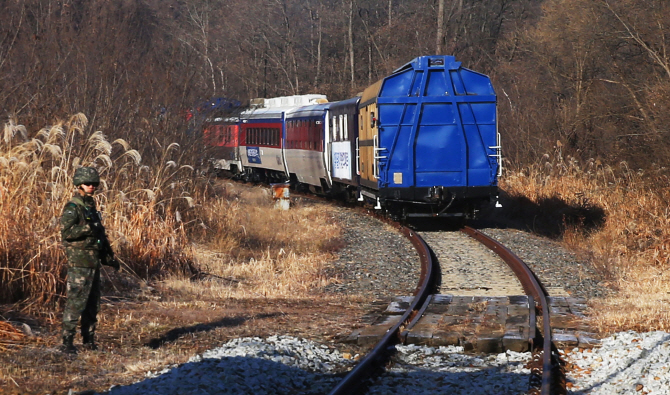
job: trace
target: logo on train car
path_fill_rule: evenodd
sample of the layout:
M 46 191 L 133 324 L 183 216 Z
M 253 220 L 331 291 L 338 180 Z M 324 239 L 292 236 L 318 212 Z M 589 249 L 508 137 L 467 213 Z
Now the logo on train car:
M 258 147 L 248 147 L 247 145 L 246 149 L 247 153 L 247 158 L 249 163 L 261 164 L 261 162 L 260 151 Z
M 348 169 L 349 167 L 349 154 L 346 152 L 337 152 L 332 155 L 334 156 L 333 161 L 334 165 L 333 165 L 335 169 Z
M 352 176 L 351 165 L 351 146 L 349 142 L 334 142 L 332 145 L 332 176 L 338 178 L 351 180 Z

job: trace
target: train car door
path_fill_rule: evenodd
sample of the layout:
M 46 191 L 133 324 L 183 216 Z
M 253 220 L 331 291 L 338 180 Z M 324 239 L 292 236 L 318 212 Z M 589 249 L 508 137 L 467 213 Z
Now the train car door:
M 377 99 L 379 91 L 383 81 L 381 80 L 366 89 L 363 93 L 359 107 L 359 134 L 357 147 L 358 153 L 358 168 L 360 172 L 360 182 L 362 186 L 369 188 L 378 189 L 379 158 L 383 155 L 383 149 L 379 145 L 378 112 Z

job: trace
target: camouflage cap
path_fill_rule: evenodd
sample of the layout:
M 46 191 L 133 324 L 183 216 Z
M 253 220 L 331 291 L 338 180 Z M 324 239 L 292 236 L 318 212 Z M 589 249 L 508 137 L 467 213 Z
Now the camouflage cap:
M 100 179 L 99 175 L 96 169 L 92 167 L 81 167 L 76 169 L 73 178 L 73 183 L 76 187 L 84 183 L 99 183 Z

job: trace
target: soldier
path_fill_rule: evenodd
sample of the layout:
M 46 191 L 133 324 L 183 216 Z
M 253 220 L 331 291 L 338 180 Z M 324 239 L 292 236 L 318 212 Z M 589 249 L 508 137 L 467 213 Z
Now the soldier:
M 73 179 L 77 191 L 70 201 L 64 207 L 61 219 L 61 235 L 68 259 L 67 286 L 67 298 L 63 315 L 63 344 L 60 350 L 69 354 L 77 354 L 77 349 L 73 343 L 77 325 L 81 316 L 81 331 L 84 347 L 91 350 L 96 350 L 95 333 L 100 302 L 100 265 L 105 264 L 119 270 L 119 263 L 115 258 L 101 222 L 100 214 L 97 210 L 93 196 L 101 180 L 96 169 L 92 167 L 81 167 L 76 169 Z

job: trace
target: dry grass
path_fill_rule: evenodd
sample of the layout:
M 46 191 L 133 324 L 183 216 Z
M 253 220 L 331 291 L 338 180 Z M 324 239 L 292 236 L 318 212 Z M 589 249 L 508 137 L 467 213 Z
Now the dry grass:
M 546 154 L 542 161 L 526 168 L 511 170 L 502 183 L 502 187 L 516 203 L 511 205 L 516 213 L 530 213 L 526 225 L 537 232 L 561 237 L 568 245 L 589 255 L 594 265 L 611 279 L 610 286 L 618 291 L 613 296 L 594 302 L 599 308 L 594 310 L 594 324 L 604 332 L 627 329 L 642 330 L 670 330 L 670 276 L 667 271 L 670 266 L 670 178 L 666 169 L 660 168 L 646 174 L 641 170 L 630 169 L 624 161 L 617 168 L 604 165 L 595 159 L 583 163 L 571 157 L 563 158 L 559 146 L 553 157 Z
M 129 271 L 145 277 L 166 270 L 183 270 L 189 264 L 188 245 L 183 224 L 174 214 L 181 205 L 187 207 L 193 202 L 185 192 L 191 183 L 191 167 L 178 165 L 172 160 L 177 147 L 173 144 L 164 148 L 162 161 L 152 167 L 141 165 L 141 155 L 121 139 L 109 142 L 101 131 L 84 135 L 88 122 L 84 114 L 77 114 L 66 122 L 60 122 L 40 130 L 30 137 L 26 128 L 11 121 L 6 124 L 0 146 L 0 279 L 3 285 L 0 289 L 0 303 L 21 303 L 24 308 L 43 312 L 52 308 L 60 299 L 64 286 L 65 256 L 60 244 L 59 219 L 63 206 L 74 192 L 71 177 L 78 166 L 96 166 L 102 177 L 101 191 L 97 197 L 113 247 Z
M 210 229 L 195 252 L 199 266 L 208 274 L 205 281 L 194 283 L 175 276 L 165 283 L 171 287 L 196 294 L 205 293 L 214 294 L 222 298 L 281 298 L 285 297 L 304 298 L 314 289 L 327 284 L 330 280 L 323 277 L 324 263 L 332 259 L 332 246 L 338 245 L 340 229 L 331 219 L 330 209 L 305 203 L 294 203 L 290 211 L 274 210 L 271 197 L 266 188 L 239 187 L 225 182 L 214 198 L 209 200 L 204 210 Z
M 201 270 L 196 277 L 177 272 L 150 283 L 129 278 L 137 283 L 124 287 L 137 290 L 120 298 L 103 298 L 98 335 L 103 352 L 82 352 L 75 358 L 68 358 L 54 349 L 58 343 L 59 323 L 40 328 L 40 336 L 24 338 L 21 346 L 8 345 L 10 352 L 0 353 L 0 394 L 4 386 L 11 393 L 65 393 L 69 390 L 106 390 L 111 385 L 128 384 L 145 377 L 146 372 L 185 362 L 194 354 L 220 345 L 231 338 L 245 336 L 267 336 L 279 333 L 290 334 L 307 338 L 332 339 L 348 335 L 363 314 L 360 298 L 320 294 L 315 288 L 326 283 L 321 270 L 337 245 L 340 230 L 331 218 L 331 208 L 307 201 L 294 203 L 288 212 L 276 210 L 267 191 L 262 188 L 217 181 L 195 190 L 194 197 L 199 217 L 183 225 L 191 240 L 183 251 Z M 120 285 L 126 276 L 116 280 Z
M 120 139 L 109 143 L 101 132 L 85 135 L 86 119 L 82 114 L 70 120 L 42 130 L 29 139 L 29 130 L 13 123 L 8 124 L 0 148 L 0 313 L 15 322 L 28 322 L 37 335 L 29 337 L 6 321 L 0 322 L 0 389 L 24 393 L 110 388 L 111 384 L 128 383 L 143 377 L 146 371 L 184 362 L 195 352 L 218 346 L 231 337 L 250 335 L 267 336 L 281 331 L 307 336 L 348 333 L 360 312 L 357 304 L 318 294 L 314 289 L 326 283 L 321 269 L 339 243 L 339 228 L 331 221 L 328 209 L 300 201 L 287 212 L 275 210 L 269 193 L 263 188 L 244 186 L 197 177 L 189 166 L 177 165 L 178 146 L 172 144 L 163 148 L 163 157 L 153 164 L 142 164 L 140 154 Z M 97 197 L 112 244 L 126 269 L 120 275 L 103 270 L 103 281 L 108 287 L 102 302 L 99 337 L 102 348 L 115 352 L 81 354 L 73 360 L 56 351 L 60 326 L 60 303 L 64 289 L 65 259 L 60 242 L 59 219 L 63 206 L 74 191 L 71 178 L 77 165 L 93 165 L 99 169 L 104 183 Z
M 143 165 L 139 153 L 121 139 L 109 143 L 101 132 L 84 135 L 87 118 L 79 113 L 70 120 L 39 130 L 31 139 L 26 128 L 11 121 L 6 126 L 0 148 L 0 273 L 3 286 L 0 290 L 0 304 L 20 303 L 20 310 L 50 317 L 50 322 L 57 322 L 58 306 L 64 290 L 65 262 L 64 252 L 60 244 L 59 219 L 63 207 L 74 191 L 71 176 L 79 165 L 95 166 L 102 176 L 101 191 L 96 195 L 112 245 L 126 272 L 138 279 L 149 280 L 160 278 L 178 290 L 200 293 L 209 288 L 220 297 L 258 297 L 269 298 L 306 296 L 309 291 L 326 283 L 322 276 L 322 264 L 331 258 L 331 251 L 338 246 L 339 231 L 329 218 L 328 211 L 303 203 L 294 204 L 290 212 L 274 210 L 270 194 L 263 188 L 240 188 L 231 183 L 213 182 L 195 175 L 192 167 L 177 164 L 178 145 L 171 144 L 163 148 L 163 156 L 155 164 Z M 119 276 L 111 276 L 112 287 L 124 285 Z

